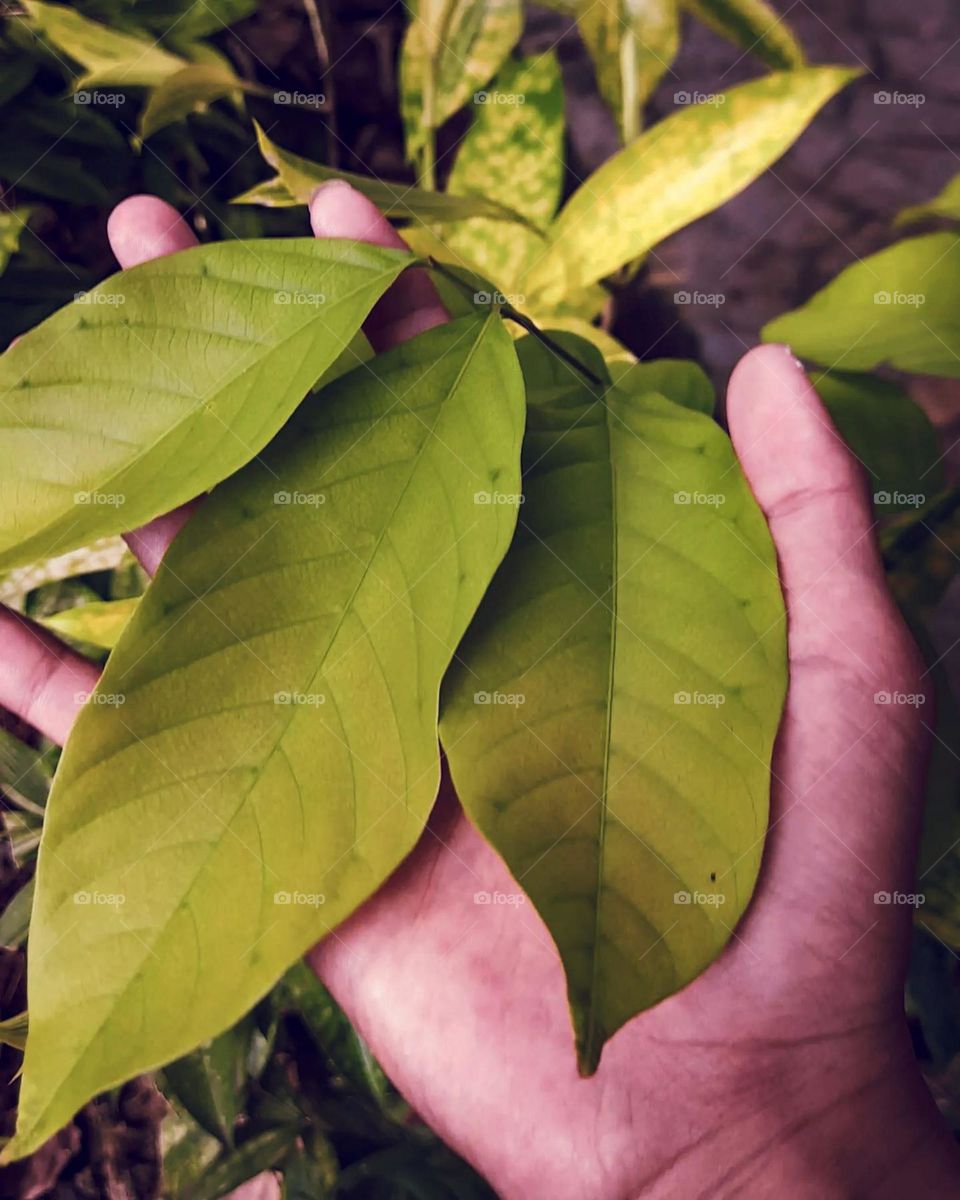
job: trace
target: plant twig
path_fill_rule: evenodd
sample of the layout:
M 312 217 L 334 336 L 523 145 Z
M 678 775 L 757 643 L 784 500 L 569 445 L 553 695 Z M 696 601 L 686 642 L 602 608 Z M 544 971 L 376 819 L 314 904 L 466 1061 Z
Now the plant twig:
M 597 387 L 605 389 L 608 382 L 599 377 L 577 358 L 539 328 L 532 319 L 521 313 L 508 303 L 501 303 L 497 306 L 505 319 L 512 320 L 538 340 L 559 358 L 576 370 Z M 428 256 L 427 261 L 429 268 L 440 274 L 473 300 L 473 294 L 470 285 L 433 256 Z

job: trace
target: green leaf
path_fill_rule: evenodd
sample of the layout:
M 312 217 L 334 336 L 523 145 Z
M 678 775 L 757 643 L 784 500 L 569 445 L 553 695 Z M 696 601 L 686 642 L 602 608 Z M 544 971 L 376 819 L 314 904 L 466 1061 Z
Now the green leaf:
M 875 506 L 879 512 L 886 513 L 917 509 L 944 486 L 942 458 L 936 431 L 926 414 L 899 385 L 873 376 L 843 372 L 824 372 L 813 377 L 813 383 L 841 436 L 868 472 Z
M 709 418 L 654 394 L 632 396 L 613 387 L 603 396 L 530 338 L 518 348 L 528 388 L 528 430 L 524 445 L 524 496 L 517 536 L 459 652 L 444 687 L 441 731 L 458 796 L 538 908 L 557 943 L 565 966 L 581 1069 L 593 1071 L 605 1041 L 632 1016 L 687 984 L 722 951 L 754 888 L 767 821 L 771 755 L 786 684 L 785 617 L 771 538 L 726 436 Z
M 74 82 L 75 90 L 111 85 L 120 86 L 155 86 L 188 65 L 186 60 L 165 50 L 153 39 L 140 37 L 114 29 L 85 17 L 73 9 L 59 4 L 42 3 L 37 0 L 22 0 L 31 24 L 45 40 L 77 62 L 84 68 L 84 74 Z
M 789 69 L 804 66 L 805 53 L 781 15 L 763 0 L 683 0 L 685 7 L 717 32 L 744 50 L 756 55 L 774 69 Z
M 447 185 L 449 194 L 465 197 L 489 194 L 509 197 L 515 209 L 536 226 L 543 228 L 552 220 L 560 200 L 563 178 L 564 101 L 559 66 L 552 52 L 533 58 L 508 60 L 486 94 L 489 101 L 475 107 L 475 119 L 457 154 Z M 506 294 L 514 294 L 527 267 L 544 248 L 543 236 L 520 224 L 495 227 L 489 220 L 474 219 L 446 230 L 442 239 L 452 258 L 492 279 Z
M 171 1091 L 200 1126 L 228 1146 L 233 1146 L 235 1124 L 244 1107 L 247 1072 L 247 1054 L 255 1024 L 249 1015 L 217 1037 L 205 1043 L 189 1054 L 168 1065 L 164 1070 L 165 1090 Z
M 371 200 L 390 218 L 411 220 L 429 224 L 457 221 L 476 216 L 485 216 L 498 221 L 524 222 L 524 218 L 514 210 L 480 196 L 464 197 L 429 191 L 401 183 L 392 183 L 330 168 L 303 158 L 280 148 L 270 141 L 260 126 L 255 123 L 260 150 L 266 162 L 278 172 L 277 176 L 234 198 L 234 204 L 253 203 L 273 207 L 306 205 L 320 185 L 337 179 L 346 182 Z
M 26 744 L 5 729 L 0 728 L 0 789 L 16 802 L 24 802 L 25 806 L 41 812 L 46 803 L 52 771 L 48 754 Z
M 21 206 L 16 208 L 0 210 L 0 274 L 5 270 L 12 256 L 19 250 L 21 237 L 27 228 L 32 211 L 31 207 Z
M 337 381 L 306 406 L 254 464 L 213 492 L 174 541 L 78 720 L 51 794 L 40 857 L 29 983 L 32 1023 L 19 1106 L 20 1129 L 6 1156 L 28 1154 L 94 1093 L 180 1055 L 233 1023 L 317 939 L 351 913 L 396 867 L 419 837 L 436 794 L 439 772 L 436 724 L 440 679 L 513 533 L 515 508 L 476 500 L 479 493 L 518 491 L 523 391 L 513 343 L 498 316 L 464 319 L 430 331 Z
M 29 931 L 34 891 L 34 880 L 32 876 L 14 895 L 7 903 L 0 915 L 0 946 L 11 948 L 18 948 L 26 942 Z
M 0 441 L 0 569 L 53 555 L 136 526 L 201 493 L 255 457 L 356 332 L 372 305 L 411 260 L 407 254 L 351 242 L 308 239 L 234 241 L 199 247 L 119 273 L 49 318 L 0 357 L 3 437 Z
M 762 329 L 763 340 L 786 342 L 796 354 L 829 367 L 846 371 L 869 370 L 884 363 L 902 370 L 955 378 L 960 377 L 960 235 L 948 231 L 907 239 L 849 266 L 800 308 L 776 318 Z
M 184 1196 L 181 1200 L 219 1200 L 248 1180 L 264 1171 L 276 1166 L 295 1148 L 300 1131 L 295 1127 L 281 1127 L 266 1130 L 253 1136 L 237 1149 L 226 1152 L 212 1163 L 190 1187 L 189 1196 Z
M 311 1130 L 310 1153 L 302 1147 L 296 1147 L 283 1163 L 281 1200 L 326 1200 L 334 1195 L 339 1171 L 335 1149 L 319 1130 Z
M 633 396 L 642 396 L 651 392 L 656 392 L 683 406 L 712 416 L 715 405 L 715 393 L 709 378 L 700 366 L 691 360 L 665 359 L 640 362 L 626 362 L 618 358 L 612 361 L 607 359 L 607 367 L 614 383 L 622 390 Z
M 600 92 L 617 121 L 625 142 L 630 142 L 639 134 L 641 109 L 676 56 L 679 43 L 679 23 L 678 0 L 578 0 L 576 11 L 578 29 L 593 61 Z
M 293 1010 L 298 1013 L 316 1045 L 330 1062 L 336 1073 L 345 1077 L 355 1088 L 370 1095 L 380 1108 L 385 1108 L 389 1096 L 386 1077 L 363 1040 L 311 968 L 301 961 L 291 967 L 273 993 L 274 1001 L 281 1011 Z
M 86 604 L 63 609 L 42 619 L 42 623 L 59 634 L 80 642 L 111 650 L 116 644 L 122 632 L 136 608 L 140 598 L 132 597 L 113 601 L 92 601 Z
M 670 234 L 725 202 L 757 177 L 785 151 L 807 125 L 817 109 L 858 73 L 848 68 L 818 67 L 768 75 L 722 94 L 722 102 L 689 106 L 665 119 L 606 162 L 572 195 L 551 228 L 551 247 L 528 274 L 525 290 L 553 299 L 604 277 L 638 257 Z
M 227 96 L 239 94 L 239 89 L 245 86 L 232 70 L 208 63 L 194 63 L 184 67 L 153 89 L 147 103 L 141 112 L 138 123 L 138 133 L 141 139 L 146 139 L 167 126 L 182 120 L 191 113 L 205 111 L 211 103 Z
M 25 1011 L 4 1020 L 0 1020 L 0 1043 L 7 1045 L 22 1051 L 25 1046 L 28 1029 L 28 1015 Z
M 893 224 L 896 229 L 930 219 L 942 219 L 960 223 L 960 173 L 951 179 L 937 196 L 925 203 L 905 208 L 898 213 Z
M 401 107 L 406 134 L 408 158 L 414 159 L 437 128 L 460 108 L 496 74 L 519 39 L 524 21 L 520 0 L 410 0 L 410 20 L 402 46 L 400 63 Z
M 161 1126 L 164 1195 L 173 1200 L 192 1200 L 194 1184 L 219 1156 L 223 1149 L 222 1144 L 205 1132 L 175 1101 L 167 1096 L 169 1107 Z

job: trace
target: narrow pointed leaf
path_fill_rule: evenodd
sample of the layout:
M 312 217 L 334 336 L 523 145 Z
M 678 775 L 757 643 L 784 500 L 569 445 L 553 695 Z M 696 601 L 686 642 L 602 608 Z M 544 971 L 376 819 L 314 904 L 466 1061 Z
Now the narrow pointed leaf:
M 318 186 L 335 179 L 343 180 L 370 199 L 390 218 L 435 224 L 482 216 L 499 221 L 525 223 L 525 218 L 516 210 L 481 195 L 460 196 L 426 190 L 404 183 L 394 183 L 327 167 L 284 150 L 270 141 L 260 126 L 256 125 L 259 146 L 265 161 L 278 172 L 276 177 L 258 185 L 234 199 L 232 203 L 284 207 L 308 204 Z
M 56 48 L 84 67 L 84 73 L 74 84 L 79 89 L 110 85 L 121 86 L 155 86 L 188 65 L 187 60 L 162 48 L 157 41 L 118 30 L 86 17 L 71 7 L 34 0 L 23 0 L 23 5 L 34 28 Z
M 902 370 L 955 378 L 960 377 L 960 234 L 944 232 L 907 239 L 851 265 L 801 307 L 775 319 L 762 329 L 763 340 L 786 342 L 799 356 L 811 359 L 833 370 L 862 371 L 886 364 Z
M 212 494 L 174 542 L 76 725 L 55 782 L 41 846 L 28 985 L 32 1023 L 20 1100 L 18 1133 L 7 1157 L 30 1153 L 91 1095 L 178 1056 L 235 1022 L 300 955 L 374 891 L 416 843 L 434 799 L 440 773 L 436 729 L 440 679 L 512 535 L 516 508 L 484 501 L 481 493 L 518 491 L 523 391 L 514 345 L 498 316 L 465 319 L 431 331 L 340 379 L 307 405 L 261 458 Z
M 524 496 L 517 536 L 461 648 L 444 687 L 441 731 L 459 797 L 537 906 L 556 941 L 564 962 L 581 1069 L 593 1071 L 605 1041 L 629 1018 L 685 985 L 720 953 L 748 902 L 755 883 L 767 821 L 771 755 L 786 683 L 785 618 L 771 538 L 725 435 L 709 418 L 654 394 L 636 397 L 611 388 L 604 398 L 541 347 L 526 339 L 519 350 L 528 388 L 528 430 L 524 444 Z
M 552 250 L 543 256 L 526 279 L 528 290 L 561 295 L 596 281 L 638 257 L 672 233 L 736 195 L 782 155 L 823 104 L 858 73 L 848 68 L 821 67 L 771 74 L 723 93 L 723 103 L 691 105 L 660 122 L 610 159 L 581 186 L 562 209 L 551 230 Z
M 783 17 L 764 0 L 684 0 L 685 7 L 716 31 L 744 50 L 755 55 L 775 69 L 789 69 L 804 66 L 805 58 L 803 50 Z
M 54 555 L 138 525 L 196 496 L 255 457 L 353 337 L 374 303 L 411 260 L 408 254 L 353 243 L 312 239 L 230 241 L 191 249 L 117 274 L 40 324 L 0 358 L 0 569 Z

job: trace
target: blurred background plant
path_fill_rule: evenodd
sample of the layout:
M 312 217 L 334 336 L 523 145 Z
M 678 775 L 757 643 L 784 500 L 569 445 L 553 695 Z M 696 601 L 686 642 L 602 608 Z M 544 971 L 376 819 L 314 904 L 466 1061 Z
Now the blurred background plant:
M 86 0 L 68 7 L 25 0 L 0 7 L 0 346 L 115 269 L 104 235 L 109 208 L 132 192 L 154 192 L 183 211 L 202 240 L 306 233 L 305 202 L 319 181 L 344 173 L 395 217 L 412 247 L 447 264 L 462 281 L 545 325 L 588 336 L 618 373 L 637 360 L 693 357 L 719 386 L 743 349 L 761 335 L 789 341 L 807 361 L 840 429 L 869 472 L 891 583 L 929 658 L 938 696 L 913 963 L 906 997 L 918 1052 L 943 1112 L 960 1132 L 960 738 L 952 692 L 958 682 L 960 501 L 956 487 L 960 364 L 960 186 L 949 178 L 959 149 L 948 78 L 960 20 L 945 1 L 916 18 L 884 0 L 790 6 L 789 27 L 765 0 L 556 0 L 547 8 L 500 0 L 232 0 Z M 236 1027 L 177 1063 L 99 1098 L 29 1161 L 0 1170 L 0 1197 L 185 1197 L 213 1200 L 244 1184 L 255 1197 L 483 1198 L 491 1191 L 409 1111 L 320 982 L 299 965 Z M 34 860 L 57 749 L 11 717 L 0 714 L 0 788 L 6 832 L 0 872 L 0 1131 L 13 1130 Z M 108 541 L 0 578 L 0 600 L 46 624 L 98 662 L 105 659 L 147 582 L 121 541 Z M 860 79 L 831 100 L 848 76 L 808 70 L 806 59 L 858 67 Z M 444 297 L 454 309 L 466 302 L 453 283 Z M 777 161 L 826 101 L 810 132 Z

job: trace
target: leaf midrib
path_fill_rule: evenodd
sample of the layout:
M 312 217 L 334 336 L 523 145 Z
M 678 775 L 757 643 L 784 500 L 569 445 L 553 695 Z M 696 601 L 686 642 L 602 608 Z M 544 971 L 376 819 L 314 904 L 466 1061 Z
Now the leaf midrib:
M 584 1038 L 584 1057 L 592 1062 L 597 1031 L 600 943 L 603 912 L 603 900 L 606 888 L 605 871 L 605 841 L 607 829 L 607 806 L 611 749 L 614 680 L 616 659 L 619 589 L 618 564 L 617 477 L 608 395 L 603 407 L 609 466 L 610 494 L 611 568 L 611 601 L 609 605 L 610 627 L 608 670 L 605 698 L 606 706 L 603 749 L 604 757 L 600 794 L 600 811 L 597 838 L 597 879 L 594 932 L 591 950 L 591 971 L 587 1025 Z

